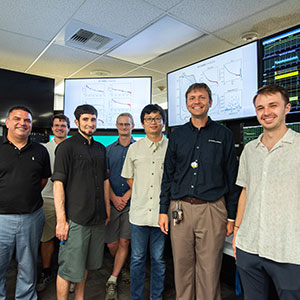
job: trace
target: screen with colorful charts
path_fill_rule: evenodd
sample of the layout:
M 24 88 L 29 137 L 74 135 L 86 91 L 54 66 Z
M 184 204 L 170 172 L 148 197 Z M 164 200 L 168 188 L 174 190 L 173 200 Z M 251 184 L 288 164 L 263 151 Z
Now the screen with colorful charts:
M 288 90 L 290 98 L 289 98 L 291 105 L 291 113 L 300 112 L 300 40 L 300 28 L 295 29 L 282 33 L 282 32 L 262 40 L 261 44 L 262 48 L 262 65 L 263 69 L 262 74 L 263 85 L 272 84 L 277 84 L 283 86 Z

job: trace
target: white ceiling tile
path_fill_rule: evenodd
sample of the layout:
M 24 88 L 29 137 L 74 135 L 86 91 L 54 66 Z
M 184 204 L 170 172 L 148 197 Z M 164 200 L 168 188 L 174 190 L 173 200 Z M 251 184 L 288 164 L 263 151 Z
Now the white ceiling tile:
M 141 0 L 132 0 L 128 1 L 118 0 L 101 1 L 101 3 L 97 0 L 87 0 L 80 9 L 74 16 L 74 18 L 82 22 L 93 25 L 102 29 L 122 35 L 129 36 L 138 31 L 146 25 L 159 17 L 163 12 L 163 11 Z
M 150 69 L 156 70 L 167 73 L 174 70 L 201 60 L 203 59 L 222 52 L 234 47 L 230 44 L 212 36 L 206 36 L 202 38 L 165 55 L 162 56 L 149 63 L 143 66 Z
M 145 1 L 158 7 L 162 9 L 167 10 L 171 9 L 173 7 L 183 1 L 184 0 L 163 0 L 165 1 L 157 0 L 145 0 Z
M 300 0 L 289 0 L 285 2 L 262 12 L 254 15 L 240 22 L 238 26 L 234 25 L 228 27 L 213 34 L 227 40 L 236 45 L 240 45 L 244 43 L 241 37 L 243 33 L 248 32 L 254 32 L 258 33 L 258 37 L 261 38 L 294 26 L 298 25 L 300 22 Z
M 62 27 L 80 6 L 85 0 L 53 0 L 49 1 L 45 0 L 0 0 L 0 29 L 9 31 L 49 41 L 57 34 Z
M 24 72 L 27 68 L 36 58 L 42 51 L 46 46 L 47 42 L 22 36 L 16 34 L 10 33 L 4 31 L 0 31 L 0 67 L 3 68 L 17 71 Z
M 52 44 L 47 50 L 41 57 L 29 70 L 29 72 L 46 72 L 50 74 L 57 75 L 61 77 L 67 77 L 97 57 L 96 55 L 88 52 L 79 50 L 74 48 L 70 48 L 58 45 Z
M 164 16 L 141 32 L 136 35 L 112 51 L 107 55 L 117 58 L 135 63 L 141 65 L 146 62 L 151 60 L 160 55 L 166 53 L 195 39 L 203 36 L 203 32 L 199 31 L 169 16 Z
M 125 76 L 151 76 L 152 78 L 152 82 L 159 80 L 160 80 L 166 77 L 166 74 L 157 72 L 143 68 L 142 67 L 130 72 L 127 72 Z
M 253 1 L 245 0 L 215 0 L 211 1 L 201 0 L 186 0 L 170 10 L 172 14 L 185 21 L 189 24 L 191 23 L 208 32 L 213 32 L 230 25 L 251 15 L 269 7 L 284 1 L 280 0 L 251 0 Z
M 111 73 L 111 75 L 106 76 L 109 77 L 119 77 L 123 74 L 137 68 L 137 65 L 131 63 L 125 62 L 113 58 L 102 56 L 104 57 L 101 57 L 91 64 L 90 64 L 71 77 L 73 78 L 77 78 L 96 77 L 100 77 L 98 76 L 94 76 L 90 74 L 90 73 L 94 71 L 101 70 L 107 71 Z

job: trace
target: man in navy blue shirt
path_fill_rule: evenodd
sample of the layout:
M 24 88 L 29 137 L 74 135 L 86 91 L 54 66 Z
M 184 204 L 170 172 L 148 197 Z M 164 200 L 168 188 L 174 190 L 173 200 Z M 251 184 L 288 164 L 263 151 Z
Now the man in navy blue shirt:
M 225 236 L 232 234 L 240 189 L 235 184 L 238 166 L 232 134 L 229 129 L 211 120 L 207 115 L 212 103 L 211 89 L 204 83 L 195 83 L 189 87 L 186 93 L 186 106 L 191 115 L 190 121 L 172 132 L 170 138 L 165 160 L 160 199 L 160 211 L 159 224 L 163 232 L 167 234 L 169 229 L 167 212 L 172 217 L 170 229 L 174 263 L 176 294 L 176 299 L 193 300 L 221 300 L 219 280 Z
M 107 166 L 109 173 L 111 209 L 111 218 L 106 228 L 105 240 L 112 256 L 114 257 L 114 264 L 113 271 L 106 284 L 106 300 L 111 299 L 115 299 L 117 296 L 117 279 L 127 258 L 130 240 L 129 208 L 129 204 L 131 196 L 131 190 L 125 178 L 121 177 L 121 173 L 129 145 L 136 141 L 131 136 L 132 129 L 134 128 L 134 123 L 132 115 L 128 113 L 122 113 L 117 117 L 116 126 L 118 131 L 119 137 L 117 141 L 107 147 Z M 129 281 L 129 276 L 124 269 L 122 272 L 122 279 L 127 278 Z

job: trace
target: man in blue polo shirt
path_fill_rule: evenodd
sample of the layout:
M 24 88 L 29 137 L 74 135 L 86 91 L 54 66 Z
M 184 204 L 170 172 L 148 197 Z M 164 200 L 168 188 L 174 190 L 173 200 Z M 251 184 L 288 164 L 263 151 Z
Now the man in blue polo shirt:
M 132 130 L 134 126 L 133 116 L 129 113 L 122 113 L 117 117 L 116 125 L 119 136 L 118 140 L 107 147 L 107 166 L 109 173 L 110 188 L 111 212 L 111 218 L 106 228 L 105 242 L 106 242 L 111 254 L 114 258 L 114 264 L 113 271 L 106 284 L 106 300 L 117 298 L 117 279 L 126 260 L 130 241 L 129 207 L 129 203 L 131 196 L 131 190 L 125 178 L 121 177 L 121 173 L 129 145 L 136 141 L 131 136 Z M 129 277 L 123 269 L 122 274 L 122 278 L 125 282 Z

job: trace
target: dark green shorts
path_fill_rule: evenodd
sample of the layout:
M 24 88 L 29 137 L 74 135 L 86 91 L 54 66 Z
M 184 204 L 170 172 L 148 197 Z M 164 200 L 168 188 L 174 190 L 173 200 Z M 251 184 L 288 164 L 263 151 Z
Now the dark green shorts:
M 69 223 L 69 229 L 68 238 L 63 245 L 60 246 L 58 261 L 59 266 L 58 275 L 64 279 L 73 282 L 83 282 L 85 270 L 93 270 L 98 269 L 102 266 L 104 245 L 105 224 L 98 225 L 86 226 L 80 225 L 70 220 Z

